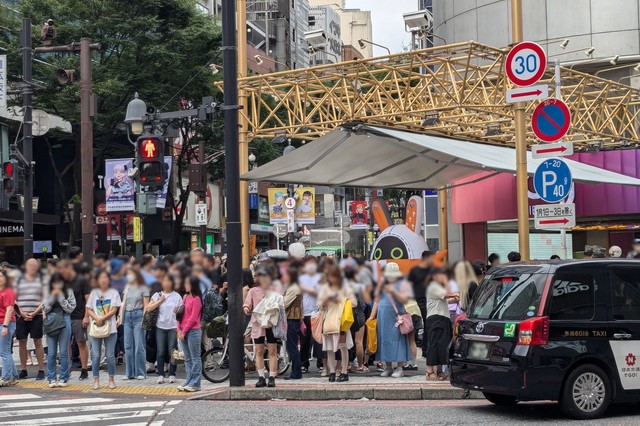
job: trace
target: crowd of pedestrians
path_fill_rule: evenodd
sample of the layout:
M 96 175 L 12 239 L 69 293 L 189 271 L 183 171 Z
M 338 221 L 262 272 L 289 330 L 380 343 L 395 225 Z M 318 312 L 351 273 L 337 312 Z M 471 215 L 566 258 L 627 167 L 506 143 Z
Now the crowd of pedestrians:
M 33 350 L 38 368 L 35 380 L 47 380 L 50 388 L 65 387 L 70 382 L 72 368 L 79 368 L 78 380 L 88 380 L 91 368 L 93 390 L 101 389 L 100 368 L 106 365 L 106 387 L 116 389 L 116 366 L 124 363 L 125 380 L 145 380 L 149 374 L 157 375 L 157 384 L 177 383 L 178 366 L 184 363 L 184 383 L 177 388 L 191 393 L 201 388 L 201 354 L 213 344 L 205 333 L 207 321 L 226 312 L 227 285 L 223 258 L 206 255 L 201 249 L 157 259 L 148 253 L 141 258 L 95 256 L 92 265 L 84 264 L 80 251 L 75 247 L 64 261 L 51 260 L 44 266 L 31 258 L 21 267 L 0 271 L 0 320 L 3 324 L 0 351 L 2 359 L 2 386 L 10 386 L 28 377 L 27 368 Z M 426 251 L 420 263 L 405 276 L 396 262 L 388 262 L 380 271 L 359 256 L 337 259 L 327 256 L 254 261 L 243 273 L 243 307 L 248 344 L 253 344 L 258 378 L 257 387 L 274 387 L 278 375 L 277 344 L 282 341 L 291 362 L 291 372 L 285 380 L 298 380 L 308 373 L 313 361 L 320 374 L 330 382 L 348 382 L 350 374 L 368 373 L 375 368 L 383 377 L 400 378 L 408 371 L 417 370 L 417 359 L 421 356 L 427 359 L 426 380 L 445 380 L 448 351 L 454 319 L 464 312 L 487 268 L 500 262 L 496 255 L 488 263 L 460 261 L 448 268 L 435 264 L 434 254 Z M 19 342 L 20 369 L 13 362 L 13 337 Z

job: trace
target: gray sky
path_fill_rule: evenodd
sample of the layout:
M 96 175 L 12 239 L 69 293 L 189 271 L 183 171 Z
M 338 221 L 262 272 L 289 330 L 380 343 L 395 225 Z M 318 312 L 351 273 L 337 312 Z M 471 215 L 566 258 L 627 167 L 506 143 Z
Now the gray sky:
M 389 48 L 392 53 L 402 52 L 402 45 L 408 46 L 412 37 L 404 31 L 404 23 L 402 17 L 403 13 L 411 12 L 418 10 L 418 0 L 346 0 L 346 7 L 372 11 L 373 37 L 373 41 Z M 374 47 L 374 54 L 379 55 L 386 54 L 385 50 Z

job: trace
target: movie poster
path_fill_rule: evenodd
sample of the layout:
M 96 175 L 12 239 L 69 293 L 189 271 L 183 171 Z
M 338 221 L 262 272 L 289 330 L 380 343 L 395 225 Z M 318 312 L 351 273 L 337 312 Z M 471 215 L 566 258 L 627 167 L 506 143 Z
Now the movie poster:
M 351 204 L 351 215 L 352 228 L 357 229 L 368 229 L 369 219 L 367 209 L 368 205 L 366 201 L 353 201 Z
M 296 206 L 295 217 L 297 225 L 310 224 L 315 224 L 315 188 L 311 187 L 298 187 L 296 190 Z
M 130 159 L 111 159 L 105 160 L 105 194 L 106 208 L 107 212 L 126 212 L 135 210 L 135 188 L 134 181 L 128 176 L 128 172 L 132 167 L 134 160 Z
M 287 188 L 269 188 L 268 191 L 269 213 L 270 224 L 283 223 L 287 223 L 287 214 L 285 205 L 285 201 L 287 197 Z

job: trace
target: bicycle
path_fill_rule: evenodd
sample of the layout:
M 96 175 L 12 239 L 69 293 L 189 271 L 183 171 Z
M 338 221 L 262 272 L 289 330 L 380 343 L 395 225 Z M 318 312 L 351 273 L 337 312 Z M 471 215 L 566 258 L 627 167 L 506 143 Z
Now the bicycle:
M 213 383 L 220 383 L 226 381 L 229 377 L 230 373 L 229 368 L 229 355 L 228 351 L 229 345 L 228 333 L 222 337 L 222 343 L 219 342 L 218 338 L 212 338 L 214 347 L 206 351 L 202 356 L 202 373 L 204 378 Z M 286 347 L 280 339 L 277 344 L 278 375 L 282 375 L 287 372 L 290 366 L 290 362 L 286 351 Z M 254 346 L 253 342 L 248 344 L 244 343 L 244 349 L 245 371 L 249 370 L 250 366 L 255 364 L 255 355 Z M 268 350 L 265 344 L 264 354 L 265 368 L 269 370 L 269 363 Z

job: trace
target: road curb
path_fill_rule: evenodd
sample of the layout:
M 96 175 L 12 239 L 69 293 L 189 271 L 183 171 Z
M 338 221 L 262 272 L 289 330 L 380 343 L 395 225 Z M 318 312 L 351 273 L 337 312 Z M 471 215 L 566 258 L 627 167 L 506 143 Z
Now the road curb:
M 463 399 L 464 393 L 462 389 L 446 386 L 437 386 L 439 387 L 417 385 L 404 387 L 370 386 L 357 386 L 342 385 L 334 387 L 305 387 L 283 386 L 275 388 L 253 388 L 249 387 L 231 388 L 224 388 L 193 396 L 190 400 L 271 400 L 275 399 L 316 401 L 331 400 L 359 400 L 364 398 L 372 400 L 440 400 Z M 478 392 L 471 392 L 469 399 L 483 399 L 482 394 Z

